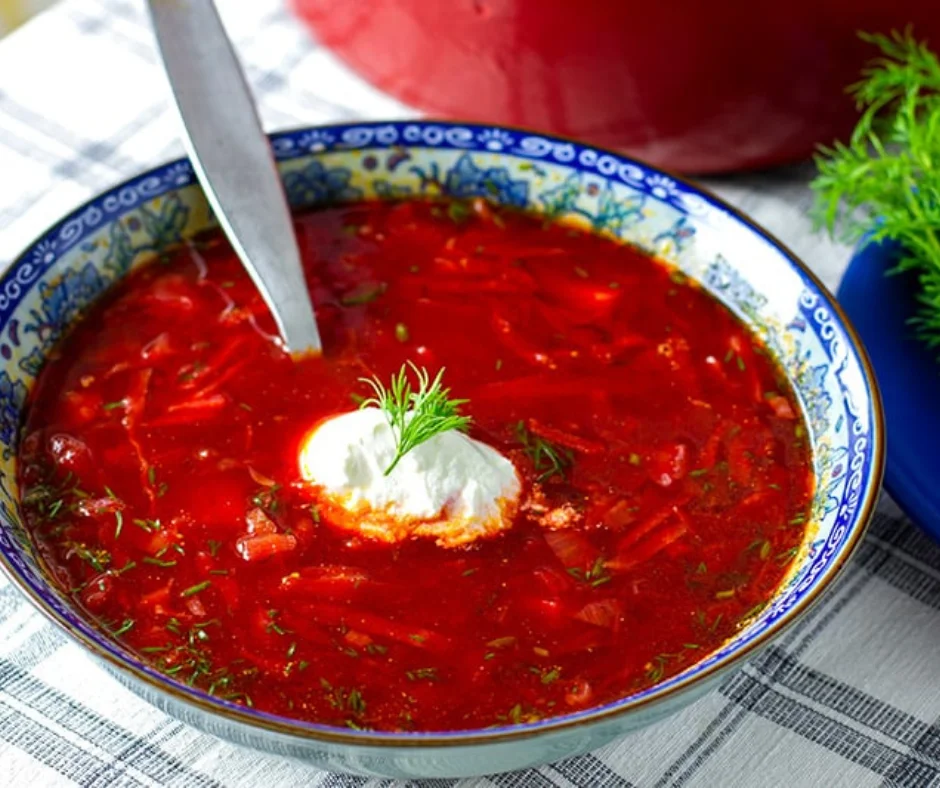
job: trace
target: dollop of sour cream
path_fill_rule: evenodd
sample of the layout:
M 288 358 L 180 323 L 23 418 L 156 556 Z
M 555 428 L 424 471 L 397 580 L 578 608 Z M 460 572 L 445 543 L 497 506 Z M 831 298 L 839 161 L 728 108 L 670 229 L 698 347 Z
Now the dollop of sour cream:
M 413 536 L 434 538 L 442 547 L 457 547 L 510 528 L 522 487 L 513 463 L 492 447 L 455 430 L 439 433 L 405 454 L 388 476 L 384 473 L 396 455 L 395 436 L 380 408 L 370 407 L 335 416 L 323 422 L 308 437 L 301 448 L 300 463 L 303 479 L 320 488 L 320 496 L 331 507 L 331 521 L 369 538 L 395 543 Z

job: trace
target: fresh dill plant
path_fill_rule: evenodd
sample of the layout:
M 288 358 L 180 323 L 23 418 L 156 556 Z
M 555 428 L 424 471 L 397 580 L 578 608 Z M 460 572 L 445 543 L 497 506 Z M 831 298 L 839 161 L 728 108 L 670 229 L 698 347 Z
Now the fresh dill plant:
M 861 34 L 862 39 L 880 49 L 881 55 L 869 63 L 860 81 L 847 88 L 862 114 L 849 141 L 821 149 L 816 159 L 818 174 L 811 185 L 815 193 L 814 219 L 818 228 L 825 227 L 831 235 L 848 242 L 894 242 L 900 250 L 896 271 L 912 271 L 919 279 L 919 310 L 911 320 L 917 333 L 931 348 L 940 348 L 940 59 L 923 43 L 916 41 L 910 29 L 890 35 Z
M 459 410 L 469 400 L 450 398 L 450 390 L 442 386 L 443 367 L 432 380 L 428 371 L 408 361 L 392 378 L 387 388 L 378 377 L 359 379 L 373 390 L 374 396 L 361 401 L 360 408 L 377 407 L 382 410 L 393 433 L 396 446 L 396 453 L 391 463 L 383 472 L 387 477 L 407 453 L 436 435 L 451 430 L 467 431 L 472 417 L 460 415 Z M 409 374 L 409 367 L 417 382 L 417 390 L 413 389 Z

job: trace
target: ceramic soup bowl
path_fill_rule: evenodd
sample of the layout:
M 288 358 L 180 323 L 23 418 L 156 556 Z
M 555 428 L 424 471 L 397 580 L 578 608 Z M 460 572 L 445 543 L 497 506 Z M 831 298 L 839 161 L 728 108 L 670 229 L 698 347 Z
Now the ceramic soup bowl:
M 70 324 L 112 284 L 159 251 L 215 224 L 189 162 L 174 161 L 133 179 L 92 200 L 48 231 L 11 265 L 0 281 L 0 562 L 10 578 L 55 625 L 76 640 L 128 687 L 165 711 L 205 731 L 264 752 L 298 758 L 325 769 L 395 777 L 475 775 L 520 768 L 584 752 L 668 715 L 708 691 L 717 678 L 795 622 L 831 583 L 858 544 L 875 505 L 882 476 L 884 438 L 880 400 L 867 360 L 852 327 L 820 283 L 777 240 L 712 196 L 638 162 L 582 144 L 511 129 L 437 122 L 382 122 L 303 129 L 271 137 L 290 201 L 298 208 L 365 199 L 478 196 L 583 225 L 648 250 L 678 266 L 739 316 L 776 356 L 802 404 L 810 430 L 816 485 L 808 536 L 790 575 L 762 614 L 717 651 L 679 675 L 617 702 L 537 723 L 450 733 L 385 733 L 349 730 L 285 719 L 215 698 L 167 677 L 97 628 L 50 576 L 22 523 L 16 479 L 16 445 L 28 393 L 47 355 Z

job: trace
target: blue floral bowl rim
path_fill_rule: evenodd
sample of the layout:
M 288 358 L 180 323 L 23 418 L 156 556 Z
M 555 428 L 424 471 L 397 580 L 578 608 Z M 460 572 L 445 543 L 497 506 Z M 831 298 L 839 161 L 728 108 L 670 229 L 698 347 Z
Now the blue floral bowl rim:
M 610 149 L 523 127 L 424 118 L 412 120 L 385 120 L 298 126 L 267 134 L 272 144 L 307 133 L 340 133 L 347 129 L 416 126 L 536 135 L 546 141 L 571 145 L 578 152 L 589 150 L 644 169 L 651 174 L 664 176 L 734 218 L 779 251 L 831 309 L 860 361 L 872 415 L 872 466 L 854 526 L 838 556 L 801 599 L 788 612 L 734 652 L 700 670 L 694 670 L 635 695 L 578 712 L 531 723 L 482 729 L 404 733 L 349 730 L 287 718 L 231 703 L 183 685 L 147 666 L 130 652 L 117 647 L 102 634 L 97 639 L 77 630 L 45 601 L 42 587 L 37 587 L 20 575 L 1 549 L 0 570 L 49 621 L 84 648 L 132 681 L 144 682 L 150 689 L 208 714 L 283 735 L 354 747 L 444 748 L 520 740 L 614 719 L 665 703 L 690 687 L 738 666 L 798 621 L 842 572 L 860 545 L 875 510 L 883 481 L 885 460 L 885 422 L 880 391 L 867 351 L 851 321 L 825 285 L 791 249 L 762 226 L 705 187 L 687 178 Z M 0 283 L 26 259 L 40 242 L 56 233 L 92 206 L 125 188 L 173 168 L 193 166 L 185 156 L 142 171 L 89 198 L 42 233 L 0 274 Z M 401 147 L 417 148 L 437 147 L 419 140 L 391 145 L 366 143 L 358 149 Z M 510 156 L 508 151 L 468 148 L 492 156 Z M 150 197 L 157 197 L 187 185 L 170 187 Z M 316 156 L 331 151 L 323 149 L 307 152 Z M 356 145 L 337 149 L 356 151 Z

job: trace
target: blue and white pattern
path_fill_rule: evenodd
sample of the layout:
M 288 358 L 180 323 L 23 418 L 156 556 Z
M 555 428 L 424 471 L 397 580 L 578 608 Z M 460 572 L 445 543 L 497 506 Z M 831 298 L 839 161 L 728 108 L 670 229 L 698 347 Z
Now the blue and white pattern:
M 722 649 L 667 683 L 611 706 L 607 710 L 659 696 L 713 666 L 719 666 L 761 636 L 787 622 L 841 566 L 856 541 L 878 489 L 881 440 L 869 377 L 844 324 L 820 286 L 766 236 L 710 197 L 663 174 L 615 154 L 548 137 L 483 126 L 402 122 L 340 125 L 274 135 L 272 142 L 290 200 L 296 206 L 411 195 L 479 196 L 577 223 L 656 252 L 707 288 L 750 325 L 780 359 L 808 413 L 818 481 L 812 537 L 787 584 L 763 615 Z M 167 246 L 212 225 L 212 218 L 187 162 L 174 162 L 134 179 L 85 205 L 51 230 L 20 257 L 0 281 L 0 350 L 7 368 L 0 376 L 0 475 L 15 479 L 14 458 L 17 418 L 46 353 L 65 328 L 114 281 Z M 58 592 L 51 591 L 15 517 L 16 497 L 0 485 L 0 553 L 17 582 L 31 590 L 54 617 L 114 659 L 157 681 L 173 684 L 106 639 L 76 614 Z M 594 709 L 566 719 L 586 719 L 598 714 Z M 522 727 L 555 727 L 558 719 Z M 226 702 L 201 696 L 204 702 L 226 707 Z M 298 729 L 323 730 L 321 726 L 296 723 Z M 609 738 L 618 732 L 616 723 L 607 722 Z M 436 737 L 460 742 L 462 733 Z M 266 717 L 259 712 L 240 710 L 246 716 Z M 406 734 L 380 734 L 393 741 Z

